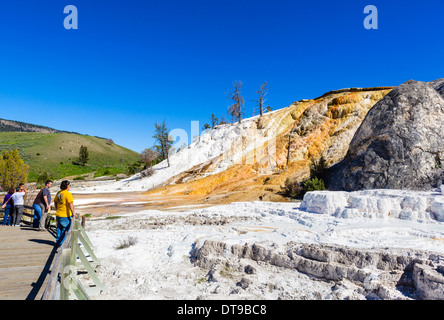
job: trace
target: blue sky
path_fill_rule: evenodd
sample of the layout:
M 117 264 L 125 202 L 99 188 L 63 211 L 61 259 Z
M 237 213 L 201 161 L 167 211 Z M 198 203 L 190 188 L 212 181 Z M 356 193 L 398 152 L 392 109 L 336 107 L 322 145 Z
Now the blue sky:
M 353 87 L 398 85 L 410 79 L 428 81 L 444 77 L 444 26 L 443 22 L 444 0 L 406 1 L 355 1 L 213 0 L 209 1 L 93 0 L 17 0 L 0 4 L 0 117 L 114 139 L 116 143 L 139 152 L 153 144 L 154 123 L 165 120 L 169 129 L 179 128 L 190 131 L 192 121 L 208 122 L 212 112 L 219 117 L 226 115 L 230 100 L 225 96 L 237 79 L 244 83 L 242 92 L 246 102 L 246 117 L 251 116 L 257 89 L 266 80 L 269 84 L 268 104 L 275 109 L 283 108 L 300 99 L 317 97 L 330 90 Z M 66 30 L 62 24 L 66 15 L 62 11 L 67 4 L 78 7 L 78 30 Z M 366 16 L 363 11 L 368 4 L 378 7 L 378 30 L 366 30 L 362 24 Z

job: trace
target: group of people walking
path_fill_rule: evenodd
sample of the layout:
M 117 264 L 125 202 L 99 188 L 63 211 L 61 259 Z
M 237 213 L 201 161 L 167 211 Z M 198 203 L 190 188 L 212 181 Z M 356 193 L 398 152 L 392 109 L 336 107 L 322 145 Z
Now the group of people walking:
M 34 211 L 33 222 L 33 227 L 39 231 L 47 231 L 45 226 L 47 215 L 50 211 L 52 202 L 54 203 L 56 210 L 57 229 L 56 230 L 56 242 L 57 246 L 62 245 L 66 234 L 70 227 L 72 216 L 77 217 L 74 208 L 73 197 L 70 191 L 70 182 L 67 180 L 62 181 L 59 192 L 52 201 L 50 189 L 54 181 L 47 180 L 44 187 L 41 189 L 35 198 L 32 206 Z M 5 211 L 2 226 L 20 226 L 25 205 L 24 196 L 29 193 L 22 182 L 16 189 L 10 189 L 4 198 L 2 207 Z

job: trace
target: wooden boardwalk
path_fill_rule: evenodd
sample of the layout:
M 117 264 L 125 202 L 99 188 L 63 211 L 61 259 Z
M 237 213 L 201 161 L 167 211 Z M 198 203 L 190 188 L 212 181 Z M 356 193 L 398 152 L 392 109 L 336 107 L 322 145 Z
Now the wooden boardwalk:
M 48 278 L 51 265 L 56 253 L 54 232 L 39 232 L 32 228 L 25 226 L 20 227 L 0 226 L 0 300 L 40 300 Z

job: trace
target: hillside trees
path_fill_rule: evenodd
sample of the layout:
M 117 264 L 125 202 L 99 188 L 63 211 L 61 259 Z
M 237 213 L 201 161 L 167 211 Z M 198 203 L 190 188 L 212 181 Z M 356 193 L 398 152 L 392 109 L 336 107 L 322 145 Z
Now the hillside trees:
M 211 120 L 211 124 L 205 123 L 203 127 L 204 130 L 210 129 L 214 129 L 219 124 L 219 119 L 216 117 L 214 113 L 212 113 L 210 120 Z
M 242 117 L 244 116 L 245 106 L 245 101 L 241 93 L 243 82 L 239 81 L 235 81 L 233 84 L 233 89 L 227 93 L 227 97 L 234 102 L 228 109 L 228 114 L 231 115 L 233 120 L 237 120 L 240 124 L 242 121 Z M 262 116 L 264 113 L 272 111 L 271 106 L 264 107 L 266 101 L 265 97 L 268 93 L 268 82 L 263 82 L 258 91 L 255 92 L 258 94 L 258 99 L 252 101 L 256 102 L 259 109 L 260 116 Z M 220 119 L 216 117 L 214 113 L 210 116 L 210 122 L 205 123 L 202 128 L 203 130 L 214 129 L 218 125 L 228 124 L 224 114 L 220 118 Z M 254 115 L 254 109 L 253 111 L 253 117 Z
M 28 167 L 21 158 L 17 149 L 14 150 L 2 152 L 4 153 L 0 155 L 0 184 L 4 190 L 11 189 L 17 187 L 19 183 L 23 183 L 27 182 L 27 178 L 29 169 L 29 165 Z

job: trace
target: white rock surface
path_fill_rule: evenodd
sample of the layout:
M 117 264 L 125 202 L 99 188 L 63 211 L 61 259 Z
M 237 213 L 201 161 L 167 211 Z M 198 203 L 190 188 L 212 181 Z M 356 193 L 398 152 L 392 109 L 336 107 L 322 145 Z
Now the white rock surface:
M 99 277 L 104 281 L 107 291 L 93 299 L 364 299 L 368 298 L 409 299 L 409 294 L 387 284 L 379 270 L 362 269 L 364 277 L 361 286 L 349 281 L 319 280 L 298 271 L 279 266 L 279 261 L 272 257 L 270 261 L 277 261 L 277 265 L 245 259 L 234 260 L 231 251 L 232 246 L 257 245 L 285 254 L 285 247 L 292 243 L 320 245 L 325 248 L 332 245 L 363 250 L 384 252 L 384 248 L 392 250 L 424 250 L 437 254 L 435 260 L 442 264 L 444 257 L 444 223 L 432 217 L 426 218 L 426 213 L 440 216 L 442 195 L 431 192 L 412 192 L 393 190 L 379 190 L 351 194 L 326 192 L 308 194 L 303 203 L 243 202 L 179 212 L 144 211 L 131 214 L 123 214 L 117 219 L 94 218 L 87 221 L 87 231 L 103 264 L 98 270 Z M 218 255 L 213 254 L 212 261 L 228 261 L 225 267 L 210 270 L 197 266 L 191 260 L 207 240 L 223 243 L 226 247 Z M 442 280 L 435 277 L 421 278 L 420 274 L 414 273 L 417 285 L 425 297 L 439 297 L 439 293 L 427 287 Z M 138 239 L 134 245 L 120 250 L 115 249 L 119 244 L 130 236 Z M 355 208 L 348 207 L 351 198 Z M 319 212 L 311 212 L 307 208 L 313 208 Z M 330 268 L 322 267 L 325 273 Z M 355 270 L 358 277 L 361 271 Z M 249 274 L 244 270 L 248 266 Z
M 441 193 L 435 191 L 425 192 L 398 190 L 379 190 L 370 190 L 350 192 L 336 191 L 338 192 L 324 191 L 309 192 L 305 195 L 300 208 L 310 212 L 332 215 L 344 218 L 358 217 L 379 218 L 397 218 L 407 220 L 414 220 L 422 222 L 426 222 L 431 220 L 444 221 L 444 198 Z

